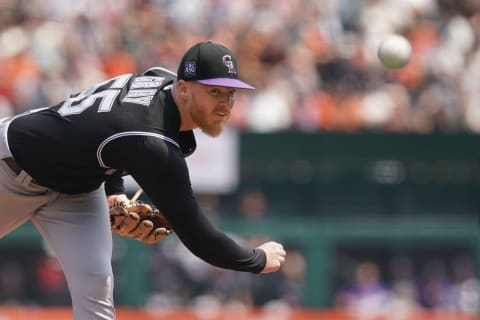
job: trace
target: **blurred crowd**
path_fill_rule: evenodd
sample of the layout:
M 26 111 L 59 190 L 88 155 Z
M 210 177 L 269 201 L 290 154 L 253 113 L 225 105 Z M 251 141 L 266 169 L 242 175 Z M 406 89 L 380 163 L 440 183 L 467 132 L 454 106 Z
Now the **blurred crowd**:
M 476 316 L 480 315 L 480 280 L 475 273 L 475 263 L 470 255 L 459 255 L 451 257 L 444 256 L 430 257 L 420 264 L 418 257 L 406 256 L 394 257 L 389 266 L 381 268 L 379 264 L 372 260 L 363 260 L 356 263 L 347 264 L 350 268 L 348 272 L 347 280 L 338 289 L 335 295 L 334 306 L 347 311 L 361 320 L 383 319 L 386 315 L 394 319 L 408 319 L 411 314 L 421 310 L 429 310 L 439 314 L 446 313 Z
M 85 89 L 96 82 L 123 73 L 140 72 L 150 67 L 160 65 L 176 70 L 179 59 L 187 48 L 197 41 L 209 39 L 225 44 L 238 53 L 242 78 L 256 86 L 258 91 L 238 96 L 232 124 L 240 130 L 267 132 L 282 130 L 357 132 L 363 130 L 428 133 L 433 132 L 480 132 L 480 2 L 475 0 L 230 0 L 63 0 L 1 0 L 0 5 L 0 116 L 55 104 L 71 94 Z M 389 70 L 381 66 L 376 56 L 378 42 L 389 33 L 403 34 L 412 42 L 413 54 L 410 63 L 402 70 Z
M 332 265 L 331 276 L 337 282 L 330 307 L 345 311 L 362 320 L 378 319 L 383 316 L 395 315 L 397 319 L 408 319 L 408 316 L 422 310 L 441 313 L 449 312 L 453 314 L 478 315 L 480 311 L 480 280 L 475 274 L 475 263 L 469 254 L 450 257 L 443 255 L 422 261 L 418 256 L 392 257 L 390 265 L 382 265 L 366 258 L 357 260 L 344 256 L 341 265 Z M 272 308 L 285 311 L 304 306 L 303 296 L 307 269 L 306 259 L 302 252 L 294 247 L 289 248 L 289 259 L 280 272 L 261 276 L 215 268 L 201 261 L 190 253 L 177 239 L 170 238 L 161 246 L 156 247 L 147 259 L 148 269 L 148 295 L 143 305 L 150 314 L 163 315 L 187 307 L 211 314 L 226 308 L 238 312 L 254 307 L 266 310 Z M 0 263 L 0 305 L 41 305 L 48 306 L 69 305 L 69 300 L 66 281 L 55 257 L 48 255 L 37 255 L 35 262 L 27 266 L 21 260 L 31 258 L 30 252 Z M 236 238 L 241 242 L 246 241 L 254 243 L 261 240 L 254 237 L 247 239 Z
M 214 267 L 196 257 L 175 237 L 169 237 L 158 246 L 151 246 L 144 261 L 136 262 L 143 265 L 146 272 L 145 277 L 149 280 L 144 285 L 148 293 L 140 303 L 151 313 L 165 313 L 186 307 L 204 309 L 219 309 L 224 306 L 248 308 L 254 306 L 267 307 L 271 305 L 283 306 L 286 308 L 302 306 L 303 286 L 306 269 L 306 261 L 299 249 L 289 248 L 289 258 L 280 272 L 264 275 L 235 272 Z M 47 247 L 38 247 L 24 248 L 17 246 L 2 246 L 0 250 L 0 306 L 65 306 L 71 303 L 64 274 L 57 259 Z M 119 242 L 115 244 L 113 263 L 117 279 L 116 295 L 126 295 L 118 291 L 123 287 L 127 289 L 132 286 L 132 273 L 121 275 L 126 266 L 125 243 Z M 232 235 L 237 241 L 254 246 L 264 239 L 254 237 L 246 239 Z
M 435 314 L 452 314 L 474 316 L 480 314 L 480 280 L 475 271 L 475 261 L 470 253 L 451 255 L 444 252 L 436 256 L 425 256 L 412 253 L 400 256 L 389 255 L 389 263 L 379 263 L 366 257 L 358 260 L 350 256 L 344 256 L 331 266 L 331 279 L 337 279 L 330 308 L 342 310 L 360 320 L 396 319 L 401 320 L 423 311 L 429 311 Z M 151 279 L 150 295 L 146 302 L 146 308 L 151 311 L 164 314 L 177 308 L 190 307 L 218 310 L 222 308 L 269 308 L 273 306 L 285 310 L 304 306 L 304 289 L 308 264 L 302 251 L 294 247 L 290 248 L 286 264 L 279 273 L 260 276 L 233 272 L 216 268 L 200 261 L 177 242 L 171 241 L 165 246 L 159 247 L 151 257 L 150 263 Z M 239 240 L 240 241 L 260 241 L 254 238 Z
M 169 239 L 164 245 L 160 246 L 150 255 L 149 264 L 149 295 L 145 302 L 145 308 L 152 313 L 160 313 L 164 314 L 170 311 L 187 307 L 213 311 L 228 308 L 246 310 L 253 307 L 260 308 L 268 308 L 273 306 L 284 309 L 289 309 L 303 306 L 304 283 L 306 275 L 306 260 L 301 251 L 295 248 L 289 248 L 289 257 L 286 261 L 284 266 L 279 272 L 263 275 L 236 272 L 214 267 L 200 260 L 191 253 L 176 239 Z M 253 246 L 257 245 L 263 240 L 256 237 L 243 238 L 233 235 L 238 242 Z
M 442 315 L 448 313 L 454 315 L 478 316 L 480 312 L 480 279 L 476 273 L 476 262 L 472 251 L 460 249 L 453 251 L 438 247 L 424 251 L 409 251 L 399 255 L 392 252 L 379 253 L 369 248 L 344 250 L 337 248 L 334 259 L 326 267 L 333 286 L 329 308 L 344 311 L 359 320 L 395 319 L 399 320 L 412 319 L 414 314 L 424 311 Z M 199 312 L 207 319 L 216 319 L 215 314 L 229 310 L 236 314 L 254 308 L 267 312 L 271 310 L 285 315 L 296 308 L 305 307 L 305 291 L 307 274 L 311 272 L 304 251 L 293 243 L 287 244 L 288 260 L 279 272 L 263 275 L 235 272 L 214 267 L 202 261 L 187 250 L 176 237 L 168 237 L 159 245 L 151 247 L 147 258 L 141 263 L 145 263 L 147 294 L 141 305 L 151 314 L 162 317 L 184 308 L 190 308 Z M 20 248 L 15 246 L 1 248 L 0 255 L 8 258 L 0 259 L 0 305 L 31 305 L 54 306 L 69 305 L 70 301 L 65 278 L 57 260 L 46 248 Z M 243 237 L 231 234 L 238 242 L 254 246 L 266 240 L 257 236 Z M 117 243 L 114 256 L 114 267 L 122 268 L 120 260 L 125 258 L 124 245 Z M 118 282 L 131 285 L 131 279 L 118 277 Z M 272 316 L 266 319 L 287 319 Z

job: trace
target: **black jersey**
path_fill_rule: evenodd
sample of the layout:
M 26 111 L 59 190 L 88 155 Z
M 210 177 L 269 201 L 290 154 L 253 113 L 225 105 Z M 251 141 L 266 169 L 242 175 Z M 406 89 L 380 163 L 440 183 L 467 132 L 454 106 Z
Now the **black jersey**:
M 165 215 L 182 241 L 192 252 L 213 265 L 236 270 L 260 272 L 265 264 L 265 256 L 262 250 L 247 250 L 239 246 L 209 223 L 200 210 L 192 192 L 187 166 L 184 157 L 195 150 L 195 140 L 192 131 L 179 132 L 181 122 L 179 110 L 174 101 L 170 89 L 176 75 L 162 68 L 153 68 L 143 74 L 126 74 L 100 83 L 52 107 L 31 111 L 16 117 L 10 124 L 8 131 L 8 144 L 15 159 L 23 169 L 41 184 L 59 192 L 71 194 L 91 191 L 97 188 L 105 181 L 116 181 L 115 177 L 130 174 L 154 203 Z M 112 182 L 110 188 L 118 192 L 118 187 Z
M 124 168 L 117 162 L 118 158 L 129 158 L 133 161 L 144 161 L 136 157 L 133 150 L 110 147 L 124 137 L 139 141 L 148 137 L 157 137 L 179 148 L 178 141 L 180 120 L 177 108 L 172 101 L 167 87 L 173 80 L 173 75 L 163 72 L 161 76 L 127 74 L 102 82 L 85 91 L 75 95 L 51 108 L 31 111 L 14 119 L 9 128 L 8 137 L 10 148 L 17 162 L 41 184 L 63 193 L 76 193 L 87 192 L 95 189 L 110 176 Z

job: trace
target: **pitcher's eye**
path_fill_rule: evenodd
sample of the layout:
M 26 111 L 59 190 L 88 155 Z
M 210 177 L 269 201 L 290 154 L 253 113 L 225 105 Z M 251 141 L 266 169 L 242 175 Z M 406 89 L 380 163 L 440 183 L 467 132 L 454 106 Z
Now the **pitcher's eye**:
M 215 88 L 213 89 L 212 89 L 208 92 L 212 95 L 217 97 L 217 96 L 221 95 L 221 91 L 219 89 Z

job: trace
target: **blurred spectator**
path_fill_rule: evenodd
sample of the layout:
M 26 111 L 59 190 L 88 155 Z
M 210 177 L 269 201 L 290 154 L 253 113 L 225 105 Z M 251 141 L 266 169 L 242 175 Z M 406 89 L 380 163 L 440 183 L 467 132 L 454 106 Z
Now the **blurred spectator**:
M 25 276 L 22 269 L 20 264 L 15 261 L 10 261 L 1 265 L 0 266 L 0 303 L 4 305 L 13 305 L 20 304 L 26 293 L 25 290 L 26 289 Z
M 452 262 L 453 277 L 454 285 L 454 301 L 456 310 L 462 313 L 472 315 L 480 315 L 480 280 L 475 273 L 475 264 L 471 256 L 464 255 L 464 256 L 455 257 Z
M 336 307 L 343 309 L 357 318 L 354 319 L 375 319 L 378 317 L 388 315 L 389 311 L 390 292 L 383 280 L 381 276 L 379 268 L 376 263 L 369 261 L 364 261 L 355 266 L 352 282 L 340 289 L 335 298 Z
M 262 190 L 256 189 L 249 189 L 244 191 L 239 195 L 238 206 L 237 210 L 239 215 L 247 219 L 260 219 L 265 218 L 268 208 L 268 201 L 265 195 Z
M 286 304 L 291 307 L 301 307 L 302 305 L 304 282 L 306 278 L 307 268 L 306 258 L 300 250 L 292 248 L 287 248 L 288 252 L 288 258 L 281 270 L 281 272 L 284 278 L 284 281 L 281 299 Z
M 422 307 L 437 311 L 452 311 L 455 309 L 454 304 L 454 299 L 453 284 L 448 275 L 445 263 L 440 258 L 432 258 L 423 265 L 419 285 L 419 301 Z
M 408 319 L 410 314 L 418 310 L 420 306 L 419 306 L 415 275 L 414 262 L 412 258 L 408 256 L 396 256 L 391 260 L 390 267 L 391 276 L 392 276 L 390 285 L 391 295 L 390 307 L 392 313 L 397 315 L 399 319 Z
M 10 105 L 10 101 L 3 96 L 0 95 L 0 116 L 1 118 L 10 116 L 14 114 L 14 110 L 11 104 Z

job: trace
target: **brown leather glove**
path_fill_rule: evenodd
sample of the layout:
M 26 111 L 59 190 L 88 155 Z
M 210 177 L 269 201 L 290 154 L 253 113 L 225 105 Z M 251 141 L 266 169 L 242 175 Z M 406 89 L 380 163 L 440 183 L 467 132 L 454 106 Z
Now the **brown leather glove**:
M 172 233 L 173 229 L 167 220 L 159 210 L 151 206 L 140 201 L 131 201 L 128 203 L 120 202 L 114 203 L 110 210 L 110 214 L 111 228 L 113 232 L 123 237 L 136 239 L 147 244 L 152 244 L 161 240 Z

